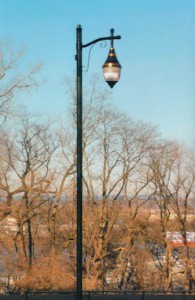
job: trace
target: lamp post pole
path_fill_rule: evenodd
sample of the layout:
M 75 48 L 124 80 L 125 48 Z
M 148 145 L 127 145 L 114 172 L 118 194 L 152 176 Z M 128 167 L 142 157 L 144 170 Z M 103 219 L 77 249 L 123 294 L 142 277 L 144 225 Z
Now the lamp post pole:
M 75 57 L 77 64 L 77 81 L 76 85 L 77 91 L 77 247 L 76 245 L 77 253 L 77 299 L 82 300 L 82 205 L 83 201 L 82 198 L 83 194 L 82 181 L 82 158 L 83 154 L 82 143 L 82 131 L 83 133 L 82 124 L 82 49 L 98 42 L 105 40 L 111 40 L 111 46 L 109 54 L 107 59 L 104 65 L 103 64 L 104 77 L 106 81 L 109 85 L 111 89 L 118 80 L 120 76 L 121 65 L 119 63 L 116 57 L 113 46 L 113 40 L 122 38 L 119 36 L 114 36 L 114 31 L 115 30 L 111 29 L 111 35 L 107 37 L 98 38 L 84 45 L 82 43 L 82 30 L 81 25 L 78 25 L 76 31 L 77 32 L 76 37 L 76 57 Z
M 80 25 L 78 25 L 77 30 L 77 46 L 76 44 L 77 52 L 76 56 L 77 64 L 77 299 L 80 300 L 82 299 L 82 29 Z

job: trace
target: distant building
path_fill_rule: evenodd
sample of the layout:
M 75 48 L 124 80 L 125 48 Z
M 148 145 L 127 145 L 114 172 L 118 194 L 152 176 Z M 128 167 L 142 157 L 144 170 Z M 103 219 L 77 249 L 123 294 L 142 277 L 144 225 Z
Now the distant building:
M 166 234 L 166 237 L 174 247 L 180 247 L 184 246 L 184 239 L 181 233 L 176 231 L 172 232 L 168 231 Z M 195 232 L 186 232 L 186 241 L 188 246 L 191 247 L 195 247 Z
M 17 232 L 18 230 L 18 228 L 17 219 L 13 217 L 9 216 L 7 216 L 7 217 L 3 219 L 0 223 L 0 229 L 2 229 L 5 233 L 10 232 Z

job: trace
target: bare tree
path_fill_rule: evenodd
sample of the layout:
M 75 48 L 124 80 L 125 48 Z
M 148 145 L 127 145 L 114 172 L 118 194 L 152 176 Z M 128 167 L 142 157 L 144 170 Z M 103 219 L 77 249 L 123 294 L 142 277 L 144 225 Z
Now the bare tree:
M 50 233 L 51 241 L 51 255 L 56 255 L 56 233 L 58 230 L 57 226 L 56 219 L 61 209 L 61 204 L 62 200 L 66 200 L 70 192 L 70 185 L 74 193 L 76 187 L 74 183 L 72 186 L 72 179 L 74 179 L 76 162 L 76 154 L 75 143 L 74 143 L 71 135 L 67 132 L 66 128 L 61 128 L 59 138 L 59 145 L 58 154 L 56 159 L 55 174 L 55 182 L 53 186 L 53 196 L 49 206 L 47 218 L 48 220 L 48 228 Z M 75 201 L 73 201 L 74 205 L 74 213 L 76 208 Z M 76 229 L 74 225 L 74 231 Z M 76 232 L 74 236 L 75 239 Z M 70 199 L 73 200 L 75 199 Z
M 176 151 L 177 147 L 174 143 L 168 142 L 163 142 L 154 147 L 151 152 L 150 159 L 150 163 L 151 173 L 153 178 L 152 180 L 151 187 L 153 190 L 153 196 L 155 200 L 157 206 L 159 210 L 160 223 L 163 241 L 163 247 L 165 251 L 165 260 L 159 262 L 159 270 L 161 273 L 162 282 L 162 286 L 166 289 L 173 289 L 172 282 L 173 284 L 172 277 L 171 246 L 170 243 L 166 235 L 168 231 L 172 231 L 170 219 L 171 209 L 170 205 L 172 193 L 172 186 L 171 182 L 172 178 L 173 170 L 176 158 Z
M 13 103 L 13 100 L 20 92 L 30 90 L 38 85 L 38 80 L 36 79 L 37 73 L 40 69 L 41 65 L 39 64 L 31 68 L 27 71 L 23 72 L 21 66 L 21 62 L 23 54 L 23 51 L 15 51 L 11 43 L 4 41 L 0 41 L 0 116 L 3 121 L 11 111 L 10 110 Z
M 9 214 L 11 213 L 18 219 L 18 231 L 15 238 L 16 253 L 19 248 L 17 245 L 18 238 L 20 237 L 22 241 L 22 248 L 30 266 L 32 265 L 33 255 L 33 238 L 32 221 L 39 212 L 40 206 L 44 204 L 45 200 L 44 195 L 48 196 L 52 180 L 51 164 L 53 155 L 56 149 L 57 145 L 52 139 L 52 134 L 50 133 L 48 125 L 39 124 L 34 120 L 30 120 L 27 118 L 22 120 L 22 129 L 11 137 L 4 131 L 3 141 L 7 156 L 3 158 L 6 160 L 4 175 L 1 179 L 1 189 L 4 193 L 6 197 L 7 206 L 9 209 Z M 14 206 L 16 197 L 21 200 L 21 207 Z M 26 250 L 26 243 L 25 232 L 27 232 L 28 241 Z
M 128 209 L 135 218 L 138 210 L 138 206 L 133 214 L 133 202 L 136 198 L 146 187 L 150 181 L 149 168 L 146 162 L 147 156 L 157 136 L 156 129 L 148 125 L 134 122 L 128 119 L 125 115 L 110 108 L 108 100 L 101 93 L 98 98 L 98 92 L 93 90 L 89 102 L 85 104 L 87 108 L 87 112 L 85 112 L 83 151 L 84 157 L 84 170 L 83 177 L 86 195 L 86 199 L 88 202 L 87 208 L 90 212 L 89 216 L 93 231 L 87 226 L 88 221 L 84 221 L 86 237 L 85 244 L 85 253 L 84 257 L 86 266 L 86 280 L 92 280 L 93 285 L 104 286 L 106 283 L 106 266 L 109 262 L 109 258 L 119 256 L 122 250 L 118 245 L 112 246 L 111 237 L 117 218 L 115 207 L 115 202 L 125 195 L 125 198 L 129 205 Z M 85 216 L 84 220 L 89 218 Z
M 179 146 L 176 153 L 177 157 L 175 167 L 173 171 L 173 184 L 174 192 L 172 196 L 171 206 L 176 216 L 177 223 L 177 227 L 182 236 L 183 240 L 183 248 L 181 245 L 179 257 L 183 263 L 186 285 L 186 289 L 192 290 L 194 286 L 194 282 L 195 280 L 193 272 L 194 267 L 193 254 L 192 256 L 193 251 L 190 247 L 187 235 L 189 231 L 193 231 L 193 227 L 190 226 L 190 222 L 189 218 L 193 213 L 194 209 L 195 185 L 195 166 L 194 153 L 192 150 Z

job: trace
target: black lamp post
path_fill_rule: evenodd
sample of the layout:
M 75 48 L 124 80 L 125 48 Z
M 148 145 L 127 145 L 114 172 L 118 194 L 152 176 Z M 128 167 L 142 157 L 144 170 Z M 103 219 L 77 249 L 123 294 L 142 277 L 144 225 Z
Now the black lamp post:
M 107 60 L 103 66 L 103 72 L 105 80 L 109 85 L 112 88 L 119 79 L 120 77 L 121 66 L 118 61 L 115 52 L 113 45 L 113 40 L 122 38 L 119 36 L 114 36 L 114 29 L 111 29 L 111 36 L 99 38 L 88 43 L 83 45 L 82 42 L 82 29 L 80 25 L 78 25 L 76 30 L 77 32 L 77 39 L 76 48 L 77 52 L 75 57 L 77 64 L 77 299 L 82 300 L 82 49 L 98 42 L 106 40 L 111 40 L 111 45 Z

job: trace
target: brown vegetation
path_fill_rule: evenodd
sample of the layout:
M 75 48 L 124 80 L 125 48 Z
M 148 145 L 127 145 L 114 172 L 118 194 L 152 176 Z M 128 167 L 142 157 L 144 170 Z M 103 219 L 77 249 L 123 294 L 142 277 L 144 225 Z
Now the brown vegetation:
M 162 140 L 156 129 L 147 124 L 133 121 L 116 110 L 110 109 L 106 94 L 96 80 L 95 84 L 91 83 L 91 92 L 85 97 L 89 99 L 85 104 L 83 146 L 83 176 L 84 192 L 83 215 L 83 281 L 85 289 L 160 289 L 171 290 L 180 288 L 191 290 L 194 286 L 194 254 L 187 241 L 187 232 L 195 230 L 192 215 L 195 196 L 195 164 L 193 151 L 175 142 Z M 17 120 L 14 128 L 10 130 L 5 122 L 0 131 L 1 146 L 0 151 L 0 253 L 1 285 L 4 290 L 45 290 L 74 289 L 76 278 L 76 238 L 75 163 L 76 159 L 74 122 L 75 112 L 74 109 L 68 124 L 56 131 L 49 123 L 41 122 L 39 117 L 23 117 Z M 176 231 L 182 235 L 183 243 L 178 249 L 174 248 L 171 239 L 167 238 L 167 233 Z M 10 92 L 11 100 L 16 85 Z M 23 77 L 24 82 L 32 76 Z

